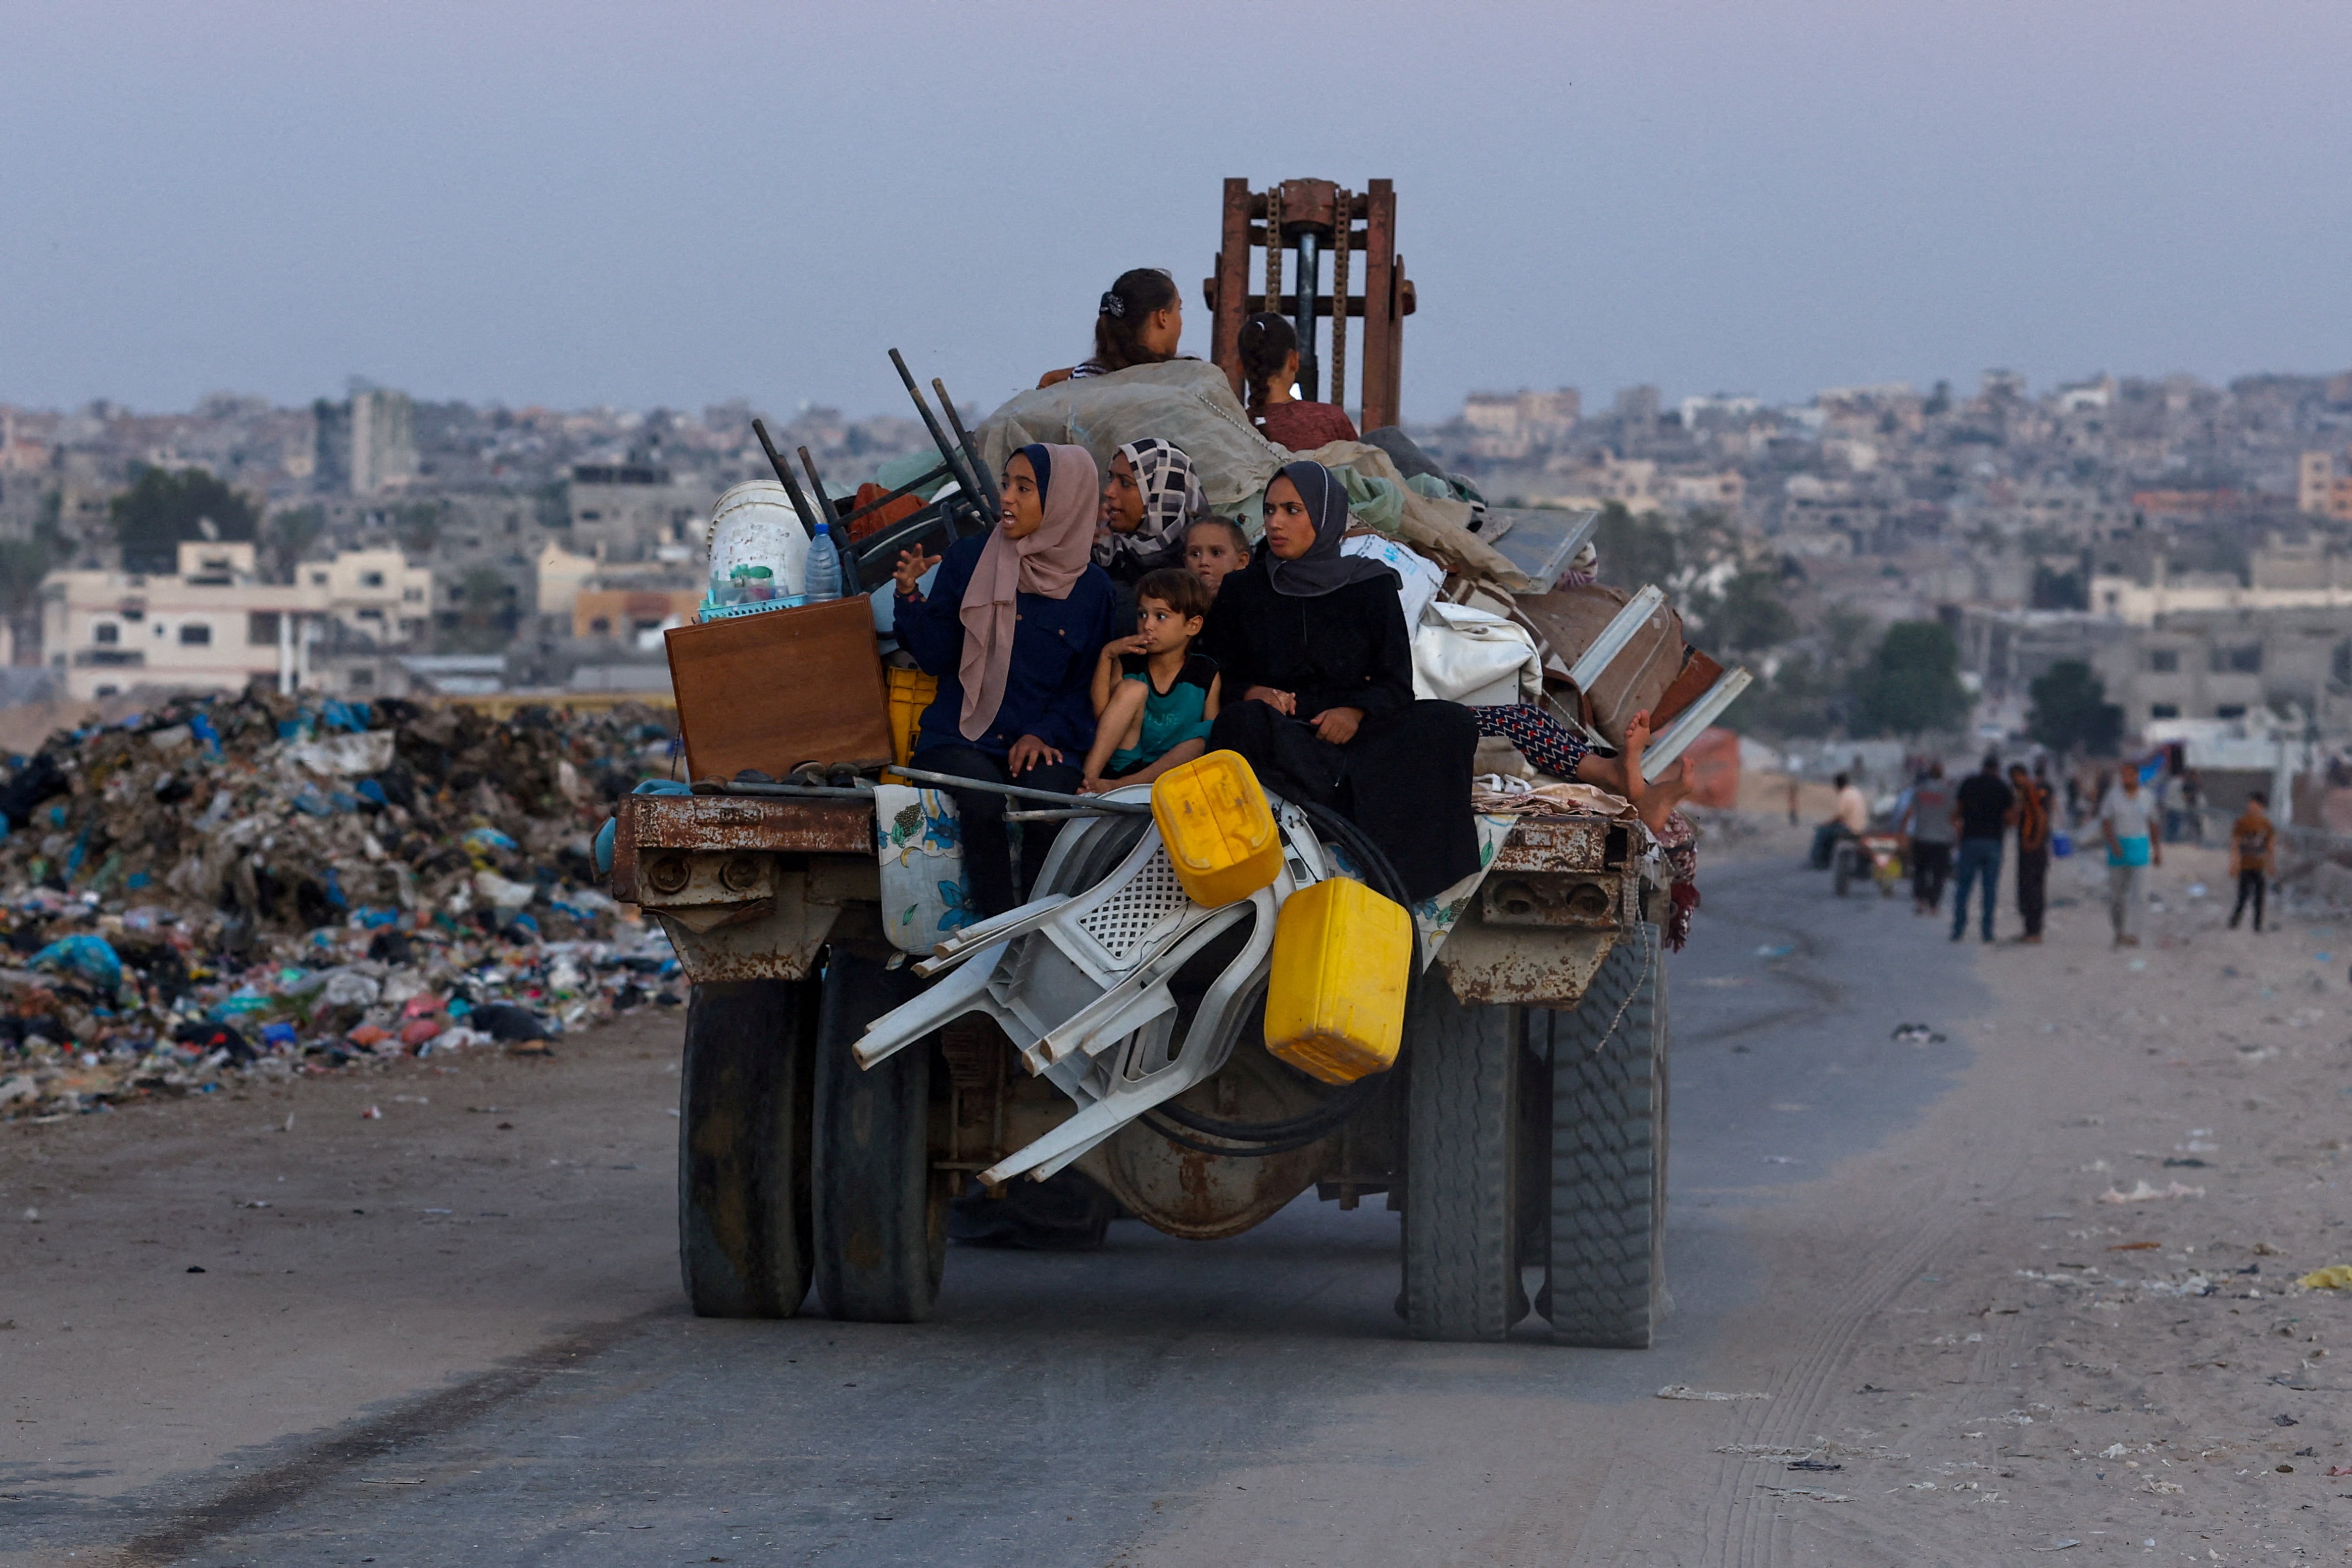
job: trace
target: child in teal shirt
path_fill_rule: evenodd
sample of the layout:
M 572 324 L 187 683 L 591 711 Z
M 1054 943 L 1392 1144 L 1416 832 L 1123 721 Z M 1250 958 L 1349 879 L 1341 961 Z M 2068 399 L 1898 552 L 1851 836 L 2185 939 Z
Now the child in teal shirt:
M 1150 572 L 1137 584 L 1138 632 L 1132 642 L 1142 651 L 1122 656 L 1122 675 L 1099 715 L 1097 737 L 1085 763 L 1085 793 L 1101 793 L 1124 784 L 1150 783 L 1166 770 L 1202 755 L 1212 722 L 1219 712 L 1220 683 L 1214 662 L 1190 650 L 1201 631 L 1211 603 L 1210 592 L 1200 577 L 1187 570 L 1169 568 Z

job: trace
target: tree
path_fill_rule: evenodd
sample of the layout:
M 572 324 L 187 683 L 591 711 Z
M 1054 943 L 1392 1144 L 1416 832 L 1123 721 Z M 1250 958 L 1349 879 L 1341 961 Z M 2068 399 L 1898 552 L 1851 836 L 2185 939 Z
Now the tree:
M 2123 733 L 2125 716 L 2120 706 L 2105 701 L 2103 683 L 2086 662 L 2063 659 L 2030 683 L 2029 691 L 2032 705 L 2028 720 L 2028 732 L 2034 741 L 2063 754 L 2080 749 L 2095 758 L 2114 756 Z
M 174 472 L 151 467 L 140 472 L 131 489 L 112 501 L 110 511 L 117 541 L 121 549 L 124 571 L 164 574 L 176 570 L 179 543 L 204 539 L 251 542 L 256 534 L 256 514 L 250 501 L 199 467 Z
M 1591 539 L 1599 557 L 1599 575 L 1603 582 L 1633 593 L 1650 584 L 1671 587 L 1676 574 L 1679 554 L 1674 531 L 1658 513 L 1632 514 L 1622 502 L 1612 500 L 1605 506 Z
M 1780 596 L 1778 578 L 1769 572 L 1748 570 L 1733 576 L 1706 618 L 1707 635 L 1725 648 L 1743 656 L 1753 655 L 1787 642 L 1797 631 L 1796 618 Z
M 1859 735 L 1891 733 L 1906 735 L 1958 729 L 1967 720 L 1971 700 L 1959 679 L 1958 647 L 1949 630 L 1938 621 L 1913 621 L 1892 624 L 1868 662 L 1854 675 L 1853 731 Z
M 29 539 L 0 540 L 0 614 L 10 623 L 16 648 L 26 649 L 38 646 L 40 626 L 40 584 L 56 562 L 49 538 L 37 537 Z
M 458 652 L 479 653 L 499 652 L 512 641 L 520 620 L 517 590 L 493 568 L 477 565 L 466 573 L 457 590 L 457 620 L 446 643 Z
M 1736 711 L 1742 728 L 1773 738 L 1815 737 L 1830 733 L 1843 715 L 1840 695 L 1843 683 L 1836 671 L 1821 668 L 1810 654 L 1799 653 L 1786 658 L 1769 679 L 1759 680 L 1741 698 Z
M 262 547 L 268 562 L 267 575 L 272 582 L 293 583 L 295 567 L 309 548 L 325 530 L 324 510 L 315 504 L 283 510 L 269 519 L 262 527 Z

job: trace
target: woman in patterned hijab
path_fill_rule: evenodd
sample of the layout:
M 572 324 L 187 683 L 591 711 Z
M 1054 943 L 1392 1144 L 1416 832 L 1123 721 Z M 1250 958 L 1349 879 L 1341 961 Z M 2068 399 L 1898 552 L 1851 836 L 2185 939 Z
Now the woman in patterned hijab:
M 1143 438 L 1118 447 L 1102 490 L 1101 525 L 1093 545 L 1093 560 L 1117 581 L 1129 583 L 1161 566 L 1180 564 L 1185 530 L 1207 513 L 1207 505 L 1192 460 L 1181 448 L 1159 438 Z

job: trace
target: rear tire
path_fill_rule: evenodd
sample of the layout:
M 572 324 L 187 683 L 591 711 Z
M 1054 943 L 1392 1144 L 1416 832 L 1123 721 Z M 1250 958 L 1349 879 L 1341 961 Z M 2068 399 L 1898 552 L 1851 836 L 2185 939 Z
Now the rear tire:
M 1464 1005 L 1454 998 L 1441 972 L 1432 969 L 1423 978 L 1408 1024 L 1406 1163 L 1403 1215 L 1403 1314 L 1412 1337 L 1441 1341 L 1499 1341 L 1529 1309 L 1517 1273 L 1517 1231 L 1514 1215 L 1521 1050 L 1517 1007 Z
M 817 985 L 813 982 L 761 981 L 697 984 L 689 1000 L 681 1071 L 678 1184 L 681 1268 L 686 1293 L 698 1316 L 781 1319 L 793 1315 L 808 1293 L 812 1276 L 810 1125 Z
M 1647 1349 L 1667 1308 L 1664 1266 L 1668 1093 L 1668 1029 L 1663 956 L 1657 928 L 1645 925 L 1613 948 L 1576 1010 L 1550 1010 L 1553 1098 L 1552 1206 L 1547 1306 L 1556 1341 L 1570 1345 Z
M 913 996 L 919 986 L 907 971 L 888 971 L 876 959 L 837 944 L 829 949 L 815 1057 L 814 1217 L 816 1288 L 829 1315 L 842 1321 L 893 1322 L 922 1321 L 934 1309 L 943 1270 L 949 1193 L 946 1173 L 931 1170 L 928 1147 L 932 1066 L 936 1055 L 929 1037 L 904 1047 L 871 1069 L 860 1069 L 851 1048 L 871 1020 Z

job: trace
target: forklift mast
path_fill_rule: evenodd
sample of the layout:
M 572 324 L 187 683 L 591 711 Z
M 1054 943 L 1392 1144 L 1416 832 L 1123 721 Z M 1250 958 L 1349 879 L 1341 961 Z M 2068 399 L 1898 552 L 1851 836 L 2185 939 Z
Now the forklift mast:
M 1241 325 L 1253 313 L 1270 310 L 1293 321 L 1300 345 L 1299 393 L 1304 399 L 1347 405 L 1348 320 L 1363 321 L 1359 428 L 1366 431 L 1399 422 L 1402 318 L 1416 310 L 1415 290 L 1395 249 L 1395 200 L 1391 180 L 1373 179 L 1363 193 L 1351 193 L 1327 180 L 1291 180 L 1255 193 L 1244 177 L 1224 181 L 1222 243 L 1213 276 L 1204 280 L 1204 297 L 1213 318 L 1213 360 L 1226 372 L 1237 395 L 1244 395 L 1237 345 Z M 1324 396 L 1318 323 L 1330 318 L 1328 399 Z M 1265 250 L 1263 293 L 1249 293 L 1252 248 Z M 1363 293 L 1350 293 L 1351 276 L 1360 258 Z M 1284 293 L 1284 256 L 1291 252 L 1291 292 Z M 1323 258 L 1330 255 L 1330 289 L 1325 290 Z

